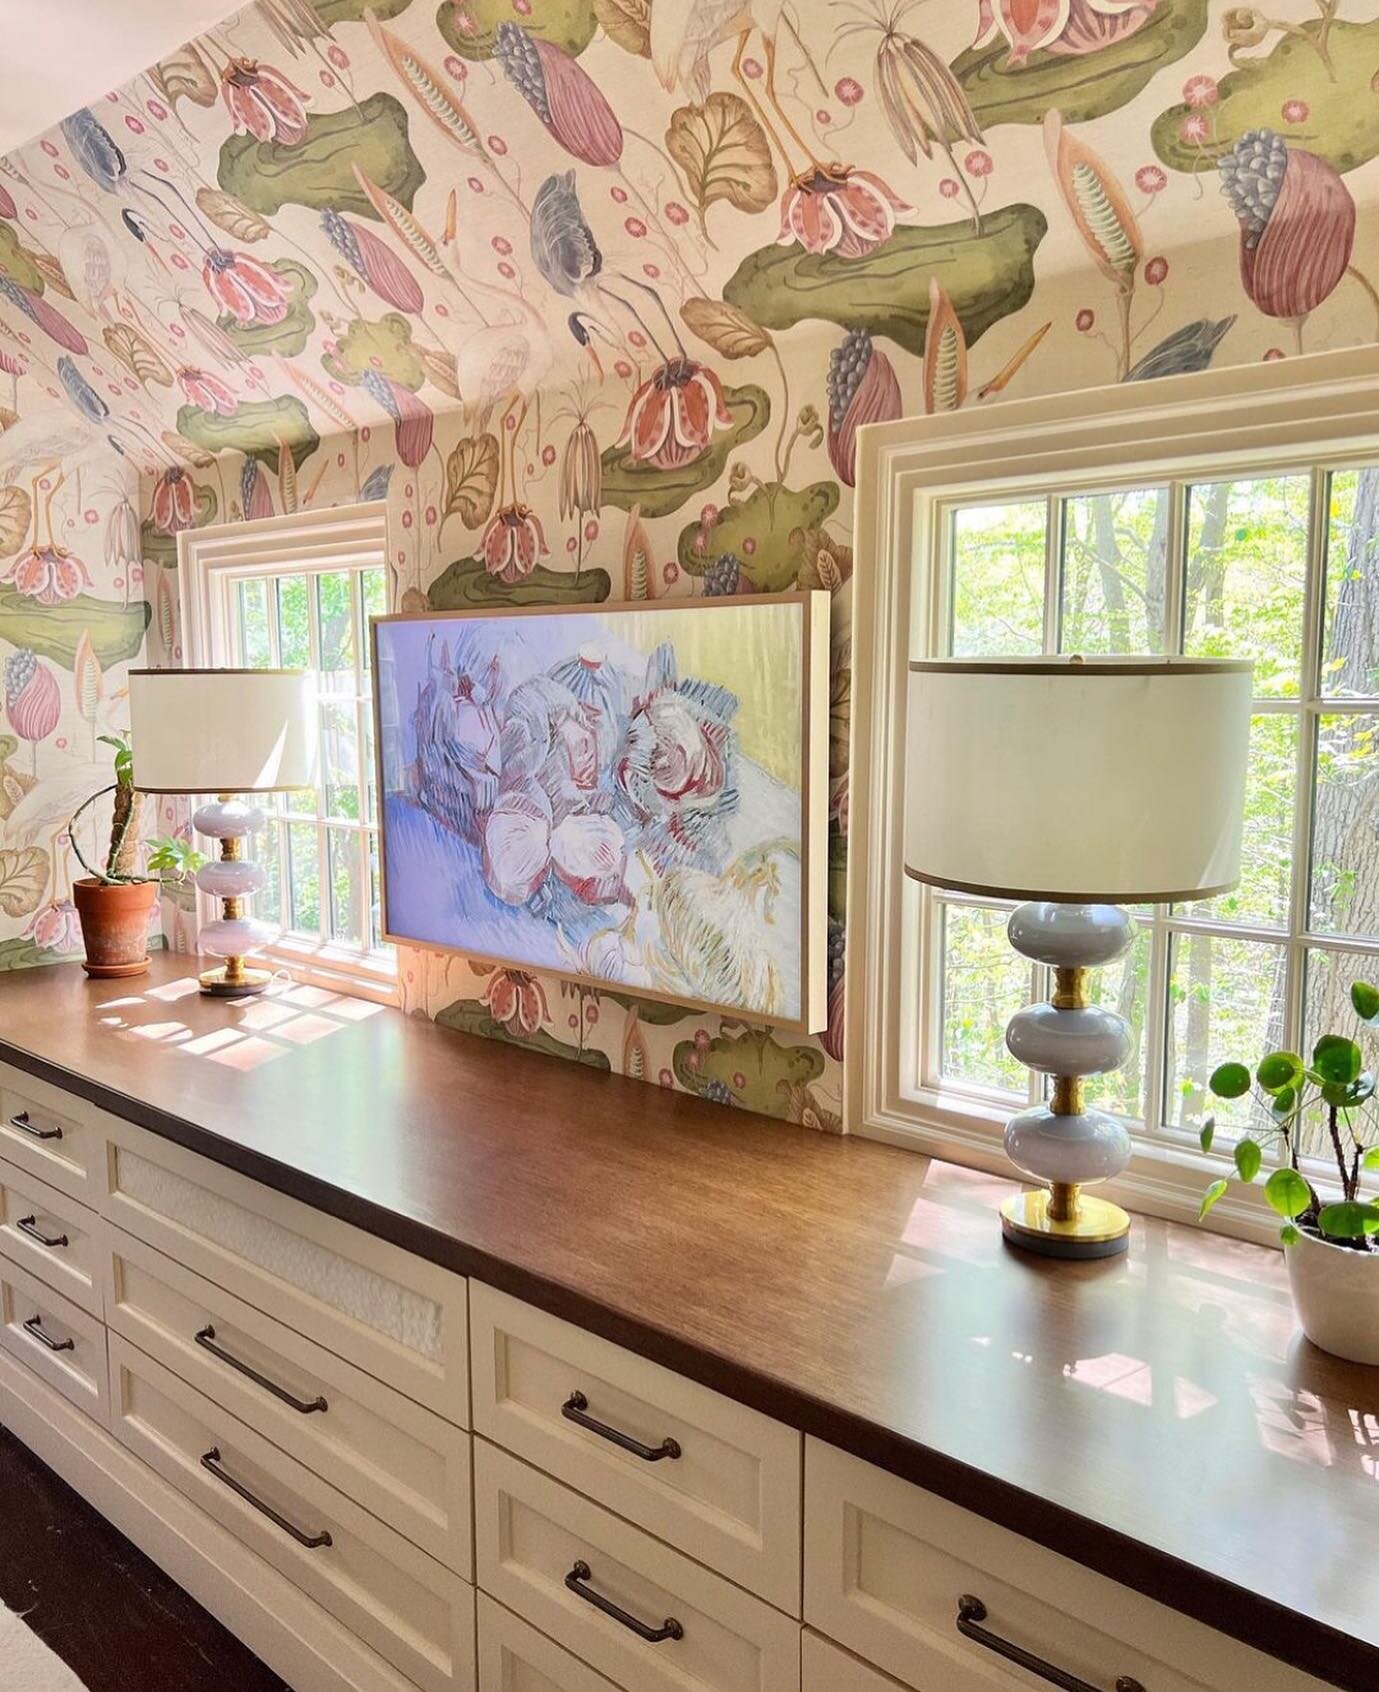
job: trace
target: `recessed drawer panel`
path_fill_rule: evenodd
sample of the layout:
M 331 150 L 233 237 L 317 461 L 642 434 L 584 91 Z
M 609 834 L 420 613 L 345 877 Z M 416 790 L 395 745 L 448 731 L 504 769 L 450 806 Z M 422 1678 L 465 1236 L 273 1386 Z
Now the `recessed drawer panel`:
M 23 1268 L 0 1260 L 0 1345 L 87 1414 L 104 1425 L 108 1419 L 108 1375 L 105 1327 L 100 1321 L 54 1291 Z
M 99 1277 L 99 1218 L 88 1207 L 0 1158 L 0 1251 L 98 1319 L 103 1315 Z
M 109 1189 L 103 1208 L 115 1224 L 461 1426 L 468 1424 L 466 1282 L 460 1277 L 131 1125 L 118 1122 L 110 1132 Z
M 798 1432 L 653 1363 L 480 1283 L 471 1283 L 475 1429 L 792 1614 L 800 1614 L 801 1438 Z
M 618 1687 L 482 1592 L 478 1593 L 479 1640 L 479 1685 L 483 1692 L 621 1692 Z
M 473 1686 L 474 1620 L 472 1588 L 282 1451 L 117 1335 L 111 1335 L 112 1427 L 126 1445 L 427 1692 L 453 1692 Z
M 904 1692 L 901 1684 L 806 1628 L 802 1642 L 802 1692 Z M 992 1692 L 1013 1692 L 1012 1683 L 1006 1678 L 988 1683 Z M 943 1684 L 941 1680 L 934 1683 L 937 1688 Z
M 0 1064 L 0 1155 L 63 1192 L 94 1205 L 102 1137 L 103 1113 L 72 1095 L 9 1066 Z
M 482 1439 L 475 1438 L 476 1559 L 481 1587 L 620 1686 L 651 1692 L 799 1692 L 799 1625 L 768 1605 Z
M 1150 1692 L 1324 1692 L 1323 1684 L 959 1507 L 821 1442 L 808 1439 L 805 1470 L 805 1621 L 920 1692 L 991 1692 L 993 1675 L 997 1685 L 1030 1683 L 1024 1671 L 1010 1670 L 999 1646 L 1006 1641 L 1070 1676 L 1110 1689 L 1121 1676 Z
M 452 1424 L 123 1231 L 111 1228 L 106 1304 L 108 1325 L 467 1579 L 472 1575 L 469 1441 Z

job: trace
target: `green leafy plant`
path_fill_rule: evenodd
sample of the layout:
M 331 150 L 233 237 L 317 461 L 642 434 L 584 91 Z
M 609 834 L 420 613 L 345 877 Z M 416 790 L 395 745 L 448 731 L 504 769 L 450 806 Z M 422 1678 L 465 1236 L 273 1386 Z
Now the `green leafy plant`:
M 1379 1255 L 1379 1200 L 1361 1195 L 1362 1175 L 1379 1169 L 1379 1119 L 1374 1106 L 1375 1075 L 1365 1067 L 1362 1046 L 1347 1036 L 1328 1032 L 1315 1043 L 1310 1064 L 1295 1052 L 1277 1051 L 1267 1054 L 1252 1072 L 1243 1062 L 1222 1063 L 1210 1077 L 1209 1088 L 1218 1099 L 1235 1100 L 1254 1094 L 1269 1113 L 1272 1125 L 1256 1135 L 1242 1137 L 1234 1147 L 1235 1170 L 1241 1180 L 1252 1183 L 1263 1169 L 1265 1145 L 1272 1143 L 1280 1158 L 1266 1179 L 1263 1190 L 1268 1204 L 1283 1220 L 1283 1243 L 1295 1243 L 1304 1231 L 1331 1243 Z M 1301 1128 L 1318 1113 L 1324 1122 L 1340 1182 L 1340 1199 L 1324 1200 L 1300 1168 Z M 1361 981 L 1351 987 L 1351 1002 L 1363 1025 L 1379 1028 L 1379 989 Z M 1228 1178 L 1214 1180 L 1204 1192 L 1199 1215 L 1204 1218 L 1229 1188 Z M 1203 1151 L 1211 1149 L 1216 1119 L 1208 1118 L 1200 1132 Z
M 144 796 L 134 788 L 132 750 L 126 736 L 102 735 L 97 739 L 113 749 L 113 782 L 91 794 L 70 818 L 67 831 L 74 853 L 87 873 L 105 886 L 157 881 L 183 882 L 207 861 L 190 843 L 170 835 L 149 842 L 145 873 L 139 870 L 140 832 Z M 114 793 L 111 830 L 107 852 L 102 867 L 93 866 L 81 851 L 76 824 L 85 811 L 100 798 Z

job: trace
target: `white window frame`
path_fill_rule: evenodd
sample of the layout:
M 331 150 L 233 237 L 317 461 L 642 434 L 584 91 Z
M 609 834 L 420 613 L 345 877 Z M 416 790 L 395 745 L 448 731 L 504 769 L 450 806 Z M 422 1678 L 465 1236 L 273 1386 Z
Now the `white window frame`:
M 217 667 L 236 663 L 229 621 L 231 593 L 241 579 L 288 572 L 310 575 L 381 567 L 390 579 L 386 502 L 378 501 L 187 530 L 178 535 L 184 662 L 190 666 Z M 285 932 L 261 950 L 269 960 L 288 969 L 295 979 L 388 1003 L 399 1002 L 396 957 L 328 941 L 311 943 Z M 198 896 L 203 921 L 215 913 L 211 903 Z
M 998 1132 L 1011 1112 L 1010 1102 L 919 1084 L 920 1020 L 930 1010 L 901 961 L 907 932 L 933 957 L 932 937 L 921 929 L 922 893 L 902 869 L 906 667 L 911 654 L 929 651 L 946 604 L 946 585 L 937 569 L 947 511 L 955 503 L 1043 495 L 1053 481 L 1091 490 L 1188 477 L 1198 482 L 1379 459 L 1379 348 L 1369 347 L 1013 402 L 864 428 L 859 434 L 852 630 L 853 717 L 850 774 L 845 1080 L 845 1124 L 849 1130 L 1001 1175 L 1012 1175 Z M 1195 1219 L 1202 1186 L 1222 1171 L 1220 1159 L 1140 1139 L 1125 1174 L 1099 1189 L 1130 1208 L 1179 1220 Z M 1219 1231 L 1276 1244 L 1277 1229 L 1257 1190 L 1236 1185 L 1210 1216 Z M 1306 639 L 1315 645 L 1323 615 L 1315 567 L 1309 575 Z M 1164 995 L 1161 982 L 1150 986 L 1154 1015 Z M 1158 1111 L 1158 1080 L 1150 1076 L 1151 1109 Z

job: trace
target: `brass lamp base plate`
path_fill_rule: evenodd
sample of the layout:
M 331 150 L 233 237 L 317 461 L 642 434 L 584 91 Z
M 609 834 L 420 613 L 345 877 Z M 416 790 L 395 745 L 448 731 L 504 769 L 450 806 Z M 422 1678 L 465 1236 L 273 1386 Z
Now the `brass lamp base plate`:
M 199 977 L 201 991 L 209 995 L 226 998 L 241 998 L 262 993 L 269 985 L 273 977 L 269 971 L 244 967 L 236 980 L 227 979 L 227 969 L 223 967 L 202 972 Z
M 1117 1205 L 1081 1192 L 1078 1196 L 1078 1213 L 1073 1221 L 1055 1221 L 1047 1215 L 1051 1192 L 1042 1188 L 1014 1195 L 1001 1206 L 1002 1231 L 1009 1244 L 1043 1255 L 1067 1259 L 1097 1259 L 1117 1255 L 1127 1250 L 1130 1222 L 1128 1214 Z

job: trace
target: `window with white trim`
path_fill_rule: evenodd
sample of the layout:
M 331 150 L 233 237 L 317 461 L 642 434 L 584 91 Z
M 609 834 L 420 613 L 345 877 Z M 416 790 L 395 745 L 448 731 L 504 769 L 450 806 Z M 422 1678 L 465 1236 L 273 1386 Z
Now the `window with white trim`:
M 1370 418 L 1370 440 L 1336 449 L 1322 424 L 1315 439 L 1273 444 L 1244 397 L 1211 427 L 1212 376 L 1089 395 L 1086 419 L 1065 399 L 1063 439 L 1045 401 L 1003 408 L 1013 424 L 977 473 L 923 472 L 941 442 L 939 419 L 890 426 L 863 459 L 883 514 L 871 544 L 900 543 L 857 608 L 863 648 L 880 637 L 854 759 L 854 855 L 860 806 L 863 861 L 852 868 L 848 969 L 879 967 L 878 992 L 849 985 L 850 1092 L 855 1128 L 924 1139 L 957 1158 L 1000 1169 L 1000 1136 L 1009 1113 L 1040 1097 L 1041 1082 L 1006 1052 L 1005 1024 L 1020 1005 L 1049 995 L 1045 972 L 1012 952 L 1004 931 L 1011 904 L 912 885 L 888 891 L 876 921 L 875 876 L 897 874 L 899 842 L 891 817 L 869 824 L 887 786 L 923 775 L 905 771 L 896 673 L 911 656 L 1060 653 L 1251 657 L 1255 687 L 1241 883 L 1216 900 L 1135 909 L 1135 941 L 1123 959 L 1091 976 L 1092 995 L 1122 1012 L 1133 1030 L 1133 1054 L 1124 1069 L 1089 1084 L 1088 1100 L 1130 1122 L 1138 1155 L 1122 1185 L 1130 1201 L 1181 1214 L 1257 1106 L 1212 1099 L 1206 1080 L 1224 1059 L 1256 1060 L 1272 1047 L 1307 1051 L 1323 1031 L 1354 1032 L 1350 983 L 1379 977 L 1379 414 Z M 1098 797 L 1051 763 L 1050 779 L 1067 782 L 1070 818 Z M 1209 1112 L 1219 1125 L 1212 1159 L 1200 1153 L 1199 1132 Z M 1143 448 L 1143 407 L 1152 400 L 1158 437 Z M 859 535 L 858 578 L 865 572 L 866 520 Z M 920 473 L 904 471 L 907 432 Z M 880 605 L 888 575 L 899 606 Z M 1177 426 L 1161 414 L 1181 394 Z M 1248 1199 L 1233 1220 L 1248 1225 Z
M 254 838 L 253 854 L 268 872 L 267 887 L 256 897 L 255 912 L 281 930 L 266 952 L 298 973 L 388 998 L 395 993 L 395 952 L 381 937 L 376 770 L 374 754 L 369 618 L 387 612 L 386 522 L 382 505 L 337 509 L 192 531 L 180 537 L 183 597 L 190 664 L 307 669 L 317 677 L 319 725 L 318 775 L 315 789 L 261 797 L 267 824 Z

